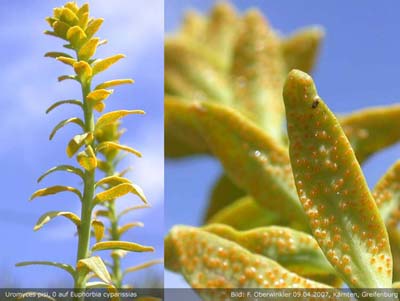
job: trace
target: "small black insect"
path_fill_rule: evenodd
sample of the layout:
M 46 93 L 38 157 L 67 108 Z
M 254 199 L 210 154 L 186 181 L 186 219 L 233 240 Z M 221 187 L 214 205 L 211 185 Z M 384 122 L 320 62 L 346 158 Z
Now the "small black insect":
M 313 101 L 312 106 L 313 110 L 314 109 L 318 106 L 319 102 L 319 99 L 317 98 Z

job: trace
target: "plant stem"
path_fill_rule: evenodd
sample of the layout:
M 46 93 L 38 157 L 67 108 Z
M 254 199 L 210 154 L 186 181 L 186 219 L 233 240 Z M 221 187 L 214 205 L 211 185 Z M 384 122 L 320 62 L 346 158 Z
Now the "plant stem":
M 83 185 L 84 183 L 84 189 L 81 207 L 81 224 L 78 232 L 79 235 L 77 257 L 77 262 L 82 259 L 89 257 L 89 248 L 91 232 L 91 218 L 93 206 L 92 201 L 94 196 L 95 174 L 95 169 L 89 171 L 85 170 Z M 86 101 L 86 97 L 90 91 L 90 81 L 85 83 L 81 83 L 82 87 L 82 92 L 84 107 L 84 114 L 85 132 L 94 132 L 94 120 L 93 109 Z M 86 284 L 86 275 L 81 275 L 77 274 L 75 281 L 75 289 L 81 290 L 85 288 Z M 76 299 L 79 300 L 84 300 L 84 297 Z M 92 146 L 94 150 L 94 142 L 92 142 Z
M 111 239 L 114 240 L 120 240 L 120 236 L 118 230 L 118 220 L 116 212 L 115 203 L 116 202 L 110 202 L 109 207 L 108 205 L 109 212 L 109 216 L 111 224 Z M 115 255 L 111 257 L 113 261 L 112 268 L 112 273 L 113 281 L 115 285 L 118 289 L 122 287 L 122 279 L 121 262 L 120 257 L 119 255 Z M 115 173 L 115 169 L 116 163 L 115 161 L 111 162 L 110 167 L 107 173 L 107 176 L 111 176 Z

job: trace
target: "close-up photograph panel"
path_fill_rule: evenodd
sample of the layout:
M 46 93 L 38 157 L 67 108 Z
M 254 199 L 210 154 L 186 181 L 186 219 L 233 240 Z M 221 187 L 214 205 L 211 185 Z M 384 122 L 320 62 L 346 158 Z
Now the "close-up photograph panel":
M 0 255 L 0 287 L 28 289 L 47 288 L 75 289 L 70 300 L 88 300 L 83 293 L 85 289 L 98 288 L 111 292 L 124 288 L 163 288 L 164 260 L 164 210 L 163 71 L 164 5 L 162 0 L 142 1 L 115 0 L 117 1 L 2 1 L 1 18 L 1 67 L 0 72 L 2 87 L 0 106 L 2 137 L 0 157 L 3 172 L 2 181 L 2 200 L 0 204 L 0 228 L 2 239 Z M 23 296 L 13 299 L 5 299 L 3 289 L 1 300 L 20 300 Z M 60 297 L 54 300 L 67 300 Z
M 0 14 L 0 79 L 2 84 L 0 107 L 2 185 L 0 207 L 0 300 L 103 301 L 168 301 L 357 300 L 400 301 L 400 83 L 399 1 L 236 0 L 2 0 Z
M 398 77 L 400 42 L 395 38 L 400 21 L 396 12 L 400 5 L 396 1 L 376 2 L 312 1 L 186 1 L 172 0 L 165 3 L 165 65 L 164 70 L 165 108 L 165 288 L 195 288 L 198 300 L 233 300 L 228 291 L 216 288 L 291 289 L 347 289 L 350 293 L 362 289 L 391 289 L 400 287 L 400 193 L 400 148 L 397 143 L 400 139 L 400 89 Z M 246 293 L 241 300 L 257 300 Z

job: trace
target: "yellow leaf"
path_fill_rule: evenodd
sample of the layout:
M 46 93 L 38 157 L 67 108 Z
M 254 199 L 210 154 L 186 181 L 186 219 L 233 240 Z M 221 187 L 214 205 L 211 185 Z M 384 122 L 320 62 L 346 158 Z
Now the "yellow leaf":
M 126 183 L 131 183 L 131 181 L 125 178 L 117 176 L 111 176 L 103 178 L 97 182 L 95 186 L 98 187 L 104 184 L 109 184 L 107 185 L 115 186 L 119 184 Z
M 134 114 L 144 114 L 144 111 L 140 110 L 120 110 L 116 111 L 113 111 L 105 114 L 99 117 L 96 124 L 96 129 L 98 129 L 107 125 L 111 124 L 115 122 L 121 118 L 127 115 Z
M 92 69 L 90 65 L 87 62 L 83 61 L 78 61 L 80 62 L 75 62 L 73 65 L 73 67 L 76 73 L 81 80 L 83 82 L 88 80 L 92 75 Z
M 121 145 L 117 143 L 109 141 L 107 141 L 100 143 L 97 147 L 97 151 L 100 151 L 104 149 L 116 149 L 126 151 L 130 153 L 134 154 L 139 157 L 143 156 L 141 154 L 141 153 L 134 149 L 124 145 Z
M 308 73 L 311 72 L 315 64 L 318 54 L 320 46 L 324 36 L 324 32 L 322 28 L 315 26 L 300 30 L 293 35 L 283 40 L 282 43 L 283 56 L 286 62 L 287 70 L 298 69 Z
M 101 221 L 97 220 L 93 220 L 92 223 L 93 228 L 96 240 L 98 242 L 103 238 L 104 234 L 105 227 L 104 225 Z
M 108 201 L 111 201 L 115 199 L 123 196 L 129 193 L 132 193 L 136 195 L 145 203 L 147 203 L 147 200 L 141 188 L 138 186 L 132 183 L 123 183 L 118 185 L 97 194 L 94 199 L 94 203 L 97 204 Z
M 83 15 L 89 12 L 89 7 L 88 3 L 86 3 L 81 6 L 76 14 L 79 19 L 80 19 L 84 16 Z
M 100 89 L 104 89 L 119 85 L 128 84 L 133 84 L 134 82 L 134 80 L 130 79 L 116 79 L 118 80 L 113 80 L 104 82 L 96 86 L 95 90 Z
M 72 138 L 68 144 L 66 151 L 68 157 L 72 157 L 85 143 L 88 144 L 90 144 L 93 140 L 93 133 L 89 132 L 87 133 L 86 133 L 74 136 L 74 138 Z
M 129 230 L 133 228 L 140 227 L 144 227 L 144 224 L 141 222 L 134 222 L 130 223 L 123 225 L 125 226 L 119 227 L 118 231 L 119 235 L 122 235 Z
M 96 217 L 109 217 L 109 212 L 108 210 L 104 210 L 100 209 L 101 210 L 96 210 L 93 215 L 95 220 L 96 219 L 98 218 Z
M 80 218 L 75 214 L 71 212 L 55 211 L 49 211 L 51 212 L 47 212 L 40 217 L 34 227 L 34 231 L 37 231 L 54 218 L 59 216 L 63 216 L 71 221 L 78 227 L 80 226 L 81 222 Z
M 63 7 L 62 9 L 61 7 L 60 20 L 70 25 L 76 25 L 78 22 L 79 21 L 75 13 L 70 9 L 66 7 Z
M 71 2 L 67 2 L 64 6 L 64 7 L 68 8 L 75 14 L 77 13 L 79 8 L 76 3 L 75 1 L 69 1 Z
M 97 111 L 98 112 L 103 112 L 103 111 L 105 107 L 105 106 L 104 102 L 97 102 L 99 103 L 95 103 L 93 106 L 93 109 Z
M 79 26 L 84 30 L 86 30 L 89 20 L 89 13 L 84 13 L 79 20 L 78 26 Z
M 67 24 L 63 22 L 58 20 L 59 21 L 55 21 L 53 24 L 54 33 L 59 37 L 63 39 L 66 39 L 66 35 L 68 30 L 69 30 L 70 26 Z
M 98 89 L 100 90 L 95 90 L 89 93 L 86 98 L 88 102 L 96 103 L 104 100 L 108 98 L 111 93 L 112 95 L 113 91 L 114 90 Z
M 123 274 L 125 275 L 129 273 L 144 269 L 152 266 L 157 264 L 161 264 L 165 261 L 162 259 L 154 259 L 156 260 L 152 260 L 126 269 Z
M 92 248 L 92 251 L 111 250 L 116 249 L 128 251 L 133 252 L 153 252 L 154 248 L 150 246 L 145 246 L 138 244 L 130 242 L 120 241 L 107 241 L 103 242 L 99 242 L 95 244 Z
M 38 197 L 41 197 L 49 195 L 58 194 L 56 193 L 67 191 L 75 193 L 81 200 L 82 198 L 81 192 L 77 189 L 73 187 L 67 186 L 56 185 L 46 188 L 40 189 L 33 193 L 31 197 L 30 196 L 30 201 Z
M 85 32 L 78 26 L 74 26 L 70 28 L 69 28 L 66 35 L 67 38 L 74 47 L 79 47 L 87 37 L 86 36 Z
M 43 56 L 46 57 L 56 58 L 61 57 L 72 58 L 72 56 L 66 53 L 62 52 L 48 52 Z
M 119 218 L 128 213 L 132 211 L 135 211 L 139 209 L 149 208 L 152 207 L 148 204 L 142 204 L 140 205 L 129 207 L 123 210 L 118 214 L 118 218 Z
M 107 69 L 112 65 L 121 59 L 125 57 L 126 56 L 122 54 L 118 54 L 107 58 L 95 61 L 93 65 L 93 74 L 95 75 L 106 70 Z
M 97 159 L 95 154 L 91 146 L 89 145 L 84 151 L 80 152 L 77 156 L 77 160 L 80 165 L 81 166 L 86 170 L 90 171 L 96 168 L 97 166 Z
M 76 63 L 76 60 L 72 58 L 68 57 L 61 56 L 56 58 L 58 61 L 64 62 L 62 63 L 72 66 Z
M 82 60 L 88 60 L 95 54 L 99 40 L 99 38 L 92 38 L 84 44 L 81 48 L 78 53 L 79 58 Z
M 98 31 L 104 20 L 105 19 L 99 18 L 97 19 L 95 19 L 89 22 L 85 31 L 88 38 L 90 38 Z
M 77 271 L 82 271 L 82 269 L 86 268 L 93 272 L 97 277 L 103 281 L 108 284 L 112 284 L 111 276 L 110 276 L 108 271 L 102 259 L 98 256 L 93 256 L 95 257 L 91 257 L 79 260 L 77 264 Z

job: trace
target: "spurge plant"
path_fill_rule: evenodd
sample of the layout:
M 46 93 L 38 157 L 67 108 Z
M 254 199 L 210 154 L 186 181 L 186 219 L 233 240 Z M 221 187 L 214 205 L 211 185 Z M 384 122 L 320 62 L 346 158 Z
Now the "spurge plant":
M 117 172 L 117 165 L 121 158 L 121 152 L 125 152 L 141 157 L 141 153 L 131 147 L 120 144 L 118 140 L 123 132 L 120 129 L 120 119 L 128 115 L 145 113 L 141 110 L 121 110 L 104 113 L 105 101 L 114 92 L 110 88 L 120 85 L 133 83 L 132 79 L 116 79 L 97 84 L 92 88 L 94 78 L 124 57 L 121 53 L 102 59 L 93 58 L 99 46 L 106 44 L 106 40 L 100 40 L 95 34 L 103 23 L 103 19 L 90 17 L 88 3 L 78 7 L 75 2 L 68 2 L 63 7 L 55 8 L 53 16 L 46 18 L 51 28 L 46 34 L 60 38 L 68 43 L 63 46 L 74 54 L 61 52 L 49 52 L 44 55 L 68 65 L 74 70 L 74 74 L 59 76 L 58 81 L 71 80 L 76 81 L 81 87 L 82 99 L 72 99 L 57 101 L 47 109 L 46 114 L 66 104 L 77 106 L 83 116 L 65 119 L 56 125 L 50 135 L 50 141 L 64 125 L 75 124 L 82 131 L 70 140 L 66 149 L 67 157 L 76 159 L 78 165 L 57 165 L 46 172 L 38 179 L 38 183 L 55 172 L 62 171 L 74 174 L 82 180 L 82 190 L 71 186 L 57 185 L 38 190 L 31 196 L 31 200 L 38 198 L 63 192 L 73 193 L 81 203 L 81 214 L 65 211 L 53 211 L 42 214 L 34 228 L 36 232 L 55 217 L 63 216 L 76 225 L 78 241 L 76 261 L 73 265 L 48 261 L 34 261 L 22 262 L 16 265 L 21 266 L 41 264 L 60 268 L 72 275 L 75 289 L 103 287 L 114 290 L 123 286 L 123 276 L 127 274 L 160 262 L 156 260 L 122 271 L 120 260 L 128 252 L 154 252 L 153 247 L 138 244 L 121 240 L 121 236 L 130 229 L 142 225 L 138 222 L 120 225 L 120 218 L 133 210 L 148 207 L 146 198 L 141 188 L 123 176 L 128 170 Z M 118 213 L 115 204 L 116 199 L 128 194 L 135 194 L 144 205 L 133 206 Z M 112 263 L 93 253 L 104 250 L 111 250 Z M 107 218 L 109 222 L 104 224 L 99 217 Z M 104 173 L 104 177 L 99 176 L 98 169 Z M 98 281 L 89 281 L 93 278 L 98 278 Z M 91 242 L 92 234 L 95 242 Z M 96 117 L 96 111 L 101 114 Z

